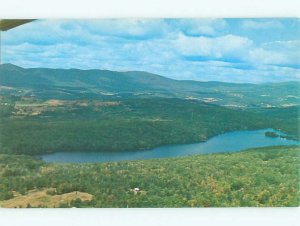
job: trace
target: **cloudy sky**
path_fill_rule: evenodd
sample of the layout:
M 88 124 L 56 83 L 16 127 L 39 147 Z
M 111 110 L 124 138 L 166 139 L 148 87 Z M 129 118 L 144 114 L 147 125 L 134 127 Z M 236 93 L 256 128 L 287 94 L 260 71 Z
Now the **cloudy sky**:
M 203 81 L 246 82 L 255 83 L 300 80 L 300 19 L 148 19 L 124 19 L 100 20 L 38 20 L 33 22 L 2 33 L 2 62 L 11 63 L 27 68 L 36 67 L 59 68 L 102 69 L 121 71 L 127 71 L 134 70 L 151 72 L 175 79 L 189 79 Z

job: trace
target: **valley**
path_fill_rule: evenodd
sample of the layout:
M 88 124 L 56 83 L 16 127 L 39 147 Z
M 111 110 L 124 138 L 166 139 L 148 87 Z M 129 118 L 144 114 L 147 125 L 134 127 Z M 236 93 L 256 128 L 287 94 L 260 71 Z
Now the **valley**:
M 62 152 L 82 154 L 97 153 L 110 153 L 121 156 L 127 153 L 142 153 L 148 150 L 173 145 L 204 143 L 215 137 L 238 131 L 263 131 L 268 127 L 286 135 L 280 137 L 270 131 L 264 132 L 266 139 L 282 139 L 299 143 L 299 82 L 292 82 L 257 84 L 247 84 L 172 80 L 161 76 L 145 72 L 117 72 L 100 70 L 54 69 L 38 68 L 26 69 L 10 64 L 0 65 L 0 206 L 5 207 L 162 207 L 295 206 L 299 205 L 299 145 L 253 148 L 242 152 L 231 153 L 234 149 L 211 148 L 211 152 L 190 156 L 174 157 L 167 155 L 160 159 L 153 157 L 146 160 L 124 161 L 109 161 L 105 163 L 48 163 L 42 160 L 40 156 Z M 249 142 L 257 142 L 247 137 L 240 136 Z

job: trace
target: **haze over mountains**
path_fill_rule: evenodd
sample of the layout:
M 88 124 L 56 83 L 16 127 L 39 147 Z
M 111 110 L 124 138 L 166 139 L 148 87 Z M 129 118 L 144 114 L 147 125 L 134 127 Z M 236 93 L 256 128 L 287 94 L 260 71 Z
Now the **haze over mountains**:
M 299 105 L 299 87 L 300 83 L 295 81 L 278 83 L 252 84 L 227 83 L 214 81 L 206 82 L 179 80 L 175 80 L 158 75 L 140 71 L 119 72 L 104 70 L 55 69 L 39 68 L 35 68 L 25 69 L 12 64 L 2 64 L 0 67 L 0 77 L 1 93 L 6 93 L 16 94 L 24 96 L 35 96 L 39 98 L 68 99 L 73 98 L 77 99 L 98 98 L 120 98 L 129 97 L 138 98 L 161 97 L 174 97 L 188 99 L 197 99 L 208 103 L 212 103 L 224 106 L 241 108 L 246 107 L 286 107 Z

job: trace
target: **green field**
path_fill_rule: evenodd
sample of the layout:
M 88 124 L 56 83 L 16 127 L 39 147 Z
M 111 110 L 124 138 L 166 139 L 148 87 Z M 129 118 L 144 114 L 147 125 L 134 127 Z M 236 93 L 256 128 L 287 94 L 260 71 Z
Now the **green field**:
M 15 207 L 22 206 L 34 207 L 33 203 L 26 203 L 32 195 L 36 194 L 40 191 L 46 191 L 44 199 L 56 198 L 60 195 L 74 195 L 74 191 L 81 192 L 79 198 L 64 203 L 60 203 L 59 207 L 191 207 L 205 207 L 276 206 L 299 206 L 300 197 L 299 184 L 299 159 L 300 149 L 296 147 L 271 147 L 249 150 L 237 153 L 211 154 L 177 158 L 161 159 L 107 163 L 63 164 L 48 164 L 29 156 L 0 154 L 0 200 L 0 204 L 4 207 L 12 202 Z M 92 201 L 83 201 L 80 197 L 84 194 L 93 196 Z M 48 207 L 52 202 L 45 202 L 38 207 Z M 136 194 L 131 190 L 135 188 L 141 189 Z

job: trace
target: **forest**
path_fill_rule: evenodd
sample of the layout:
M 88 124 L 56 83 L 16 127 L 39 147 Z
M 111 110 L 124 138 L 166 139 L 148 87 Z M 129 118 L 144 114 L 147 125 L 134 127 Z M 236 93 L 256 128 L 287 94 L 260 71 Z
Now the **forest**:
M 34 98 L 24 98 L 6 95 L 1 95 L 0 136 L 0 153 L 29 154 L 38 154 L 59 151 L 108 151 L 141 150 L 168 144 L 174 144 L 191 143 L 205 141 L 216 135 L 235 130 L 252 130 L 266 128 L 272 128 L 281 130 L 286 133 L 290 139 L 299 139 L 298 127 L 299 119 L 297 118 L 298 108 L 292 107 L 279 110 L 274 109 L 268 111 L 260 109 L 244 110 L 227 108 L 194 100 L 186 100 L 175 98 L 151 98 L 112 100 L 108 101 L 102 100 L 63 100 L 49 100 L 45 101 Z
M 130 207 L 242 207 L 250 206 L 255 207 L 271 206 L 275 207 L 286 206 L 299 206 L 300 197 L 299 182 L 299 147 L 268 147 L 248 150 L 236 153 L 210 154 L 174 158 L 104 163 L 62 164 L 46 163 L 35 157 L 24 155 L 0 154 L 0 206 L 5 207 Z M 63 195 L 73 197 L 69 199 L 60 199 L 60 202 L 54 201 Z M 30 202 L 30 197 L 37 197 L 34 201 Z

